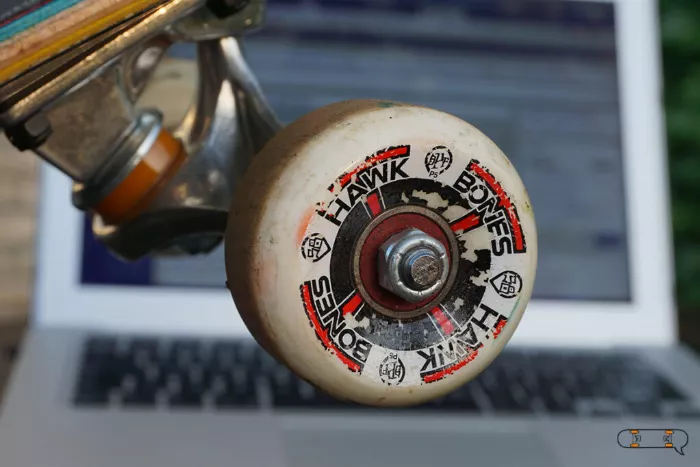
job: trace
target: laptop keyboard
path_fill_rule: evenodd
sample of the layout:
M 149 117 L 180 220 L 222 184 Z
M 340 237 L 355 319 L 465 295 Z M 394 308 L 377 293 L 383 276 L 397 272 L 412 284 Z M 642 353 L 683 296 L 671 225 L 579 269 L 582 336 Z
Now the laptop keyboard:
M 278 409 L 362 409 L 362 406 L 338 401 L 300 379 L 250 341 L 163 340 L 155 338 L 139 338 L 127 339 L 108 336 L 95 336 L 86 340 L 73 400 L 77 406 L 112 406 L 224 409 L 271 407 Z M 507 414 L 543 413 L 600 417 L 626 415 L 700 417 L 700 410 L 692 406 L 682 393 L 635 356 L 622 354 L 574 353 L 506 349 L 478 378 L 447 396 L 418 407 L 403 409 L 385 409 L 393 411 L 421 410 Z

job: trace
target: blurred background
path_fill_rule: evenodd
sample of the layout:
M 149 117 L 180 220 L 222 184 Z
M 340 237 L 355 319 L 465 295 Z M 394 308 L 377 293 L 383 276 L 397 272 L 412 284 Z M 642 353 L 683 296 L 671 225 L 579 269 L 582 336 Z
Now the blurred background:
M 700 154 L 700 78 L 700 3 L 696 0 L 660 0 L 664 62 L 665 94 L 675 242 L 676 291 L 682 340 L 700 349 L 700 288 L 694 284 L 700 283 Z M 20 340 L 27 321 L 34 266 L 33 254 L 37 191 L 37 158 L 30 154 L 19 157 L 0 157 L 0 279 L 0 394 L 4 377 L 8 374 L 17 344 Z M 276 93 L 272 70 L 265 69 L 266 63 L 255 63 L 255 44 L 252 40 L 251 64 L 261 77 L 271 100 L 276 105 L 282 119 L 287 122 L 306 110 L 285 105 L 284 96 Z M 105 278 L 105 257 L 87 256 L 95 258 L 95 264 L 100 264 L 101 271 L 93 271 L 89 262 L 83 265 L 83 281 L 87 283 L 119 282 L 120 272 L 114 271 Z M 509 154 L 508 128 L 496 118 L 491 122 L 486 119 L 475 122 Z M 156 263 L 160 283 L 178 285 L 178 267 L 188 269 L 193 266 L 189 262 Z M 538 282 L 539 296 L 544 297 L 563 290 L 554 280 L 548 280 L 546 270 Z M 594 91 L 598 104 L 606 105 L 605 98 L 615 99 L 614 76 L 610 75 L 611 88 L 599 87 Z M 628 293 L 624 286 L 599 278 L 602 283 L 588 288 L 606 295 L 605 284 L 609 284 L 611 290 L 624 295 Z M 218 275 L 223 269 L 203 268 L 197 279 L 203 281 L 211 280 L 207 274 Z M 305 105 L 314 108 L 324 104 L 326 97 L 319 95 L 315 100 L 310 97 Z M 4 137 L 0 142 L 0 154 L 4 154 L 9 146 Z M 600 73 L 595 77 L 605 84 L 605 75 Z M 602 38 L 600 46 L 604 57 L 606 44 Z M 187 49 L 175 53 L 189 55 Z M 445 108 L 450 103 L 441 103 L 438 107 Z M 191 272 L 186 275 L 190 281 L 194 278 Z M 551 271 L 551 278 L 556 278 L 556 271 Z M 343 97 L 334 94 L 333 101 Z M 131 272 L 124 277 L 134 278 Z M 396 64 L 402 61 L 398 55 Z M 606 268 L 612 275 L 616 272 Z M 547 243 L 543 240 L 543 251 Z M 608 238 L 613 243 L 617 240 Z
M 675 252 L 676 291 L 679 314 L 681 338 L 696 348 L 700 348 L 700 262 L 700 165 L 700 125 L 700 26 L 700 2 L 692 0 L 660 0 L 664 68 L 666 120 L 670 169 Z

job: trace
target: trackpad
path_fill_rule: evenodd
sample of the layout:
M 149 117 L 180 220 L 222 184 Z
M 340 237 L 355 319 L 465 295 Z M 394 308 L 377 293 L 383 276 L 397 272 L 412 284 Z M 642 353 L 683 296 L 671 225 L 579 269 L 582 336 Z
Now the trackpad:
M 558 464 L 547 447 L 537 435 L 525 433 L 497 433 L 411 432 L 401 431 L 393 434 L 385 431 L 333 430 L 327 431 L 304 429 L 285 432 L 285 451 L 290 467 L 385 467 L 394 465 L 404 467 L 479 465 L 516 465 L 520 467 L 554 467 Z

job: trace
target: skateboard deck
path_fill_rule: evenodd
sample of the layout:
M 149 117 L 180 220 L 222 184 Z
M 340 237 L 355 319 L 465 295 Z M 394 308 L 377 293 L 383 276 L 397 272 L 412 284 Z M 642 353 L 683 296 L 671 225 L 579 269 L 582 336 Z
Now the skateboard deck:
M 166 0 L 29 0 L 7 11 L 0 19 L 0 82 L 5 82 L 93 36 L 118 24 L 135 15 L 167 2 Z

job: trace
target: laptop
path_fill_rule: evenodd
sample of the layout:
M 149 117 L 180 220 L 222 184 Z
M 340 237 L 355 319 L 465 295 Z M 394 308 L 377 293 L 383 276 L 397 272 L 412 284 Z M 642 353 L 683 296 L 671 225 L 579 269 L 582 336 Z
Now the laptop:
M 316 107 L 348 98 L 381 98 L 422 104 L 458 115 L 483 130 L 508 154 L 529 190 L 537 218 L 541 248 L 534 297 L 516 333 L 502 354 L 478 378 L 446 397 L 414 408 L 376 409 L 338 402 L 303 382 L 262 351 L 250 337 L 224 287 L 224 263 L 221 249 L 200 258 L 147 258 L 128 265 L 117 260 L 92 238 L 85 216 L 70 206 L 70 181 L 46 164 L 42 173 L 33 318 L 0 417 L 0 463 L 3 467 L 240 466 L 280 467 L 473 465 L 535 467 L 696 465 L 700 454 L 700 359 L 678 342 L 674 302 L 668 189 L 661 92 L 658 17 L 653 0 L 561 1 L 434 0 L 390 1 L 269 1 L 267 28 L 245 41 L 250 63 L 280 117 L 287 122 Z M 191 50 L 184 46 L 171 52 L 182 59 L 191 58 Z

